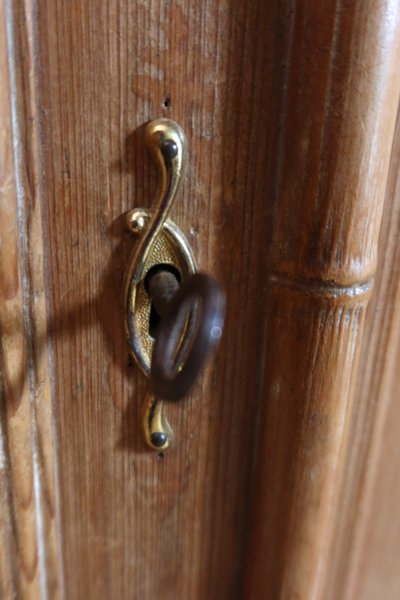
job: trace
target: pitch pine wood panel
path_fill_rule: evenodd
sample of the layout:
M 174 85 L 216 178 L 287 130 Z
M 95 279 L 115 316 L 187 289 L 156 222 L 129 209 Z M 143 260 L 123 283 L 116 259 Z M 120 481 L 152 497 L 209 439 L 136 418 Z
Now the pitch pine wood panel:
M 400 595 L 400 575 L 396 559 L 400 549 L 400 521 L 399 517 L 400 489 L 398 477 L 400 465 L 399 422 L 400 308 L 400 122 L 398 114 L 396 135 L 394 143 L 388 183 L 385 215 L 380 241 L 380 287 L 369 317 L 370 341 L 370 353 L 363 363 L 363 369 L 360 374 L 360 397 L 364 399 L 367 393 L 375 404 L 373 416 L 368 417 L 372 420 L 372 432 L 366 464 L 362 465 L 366 474 L 362 488 L 360 517 L 356 534 L 356 546 L 352 554 L 354 560 L 352 564 L 350 593 L 372 600 L 375 596 L 387 600 L 394 600 Z M 368 373 L 372 380 L 367 392 L 362 376 Z
M 356 401 L 347 453 L 347 471 L 343 486 L 340 529 L 334 561 L 335 567 L 330 574 L 331 598 L 342 597 L 390 600 L 398 597 L 400 592 L 400 579 L 397 561 L 400 541 L 399 507 L 400 489 L 397 475 L 399 467 L 399 422 L 398 415 L 399 393 L 399 345 L 400 333 L 399 310 L 399 285 L 400 195 L 399 191 L 400 155 L 400 123 L 398 117 L 390 167 L 379 247 L 379 260 L 376 279 L 376 290 L 368 310 L 356 391 Z
M 59 504 L 66 597 L 71 598 L 228 598 L 236 595 L 242 576 L 256 409 L 259 398 L 258 353 L 260 346 L 259 323 L 263 313 L 263 283 L 258 276 L 265 249 L 259 247 L 268 174 L 265 165 L 271 119 L 275 112 L 264 108 L 278 103 L 269 80 L 278 67 L 279 49 L 274 49 L 278 10 L 255 2 L 242 5 L 216 2 L 72 2 L 40 2 L 37 7 L 35 49 L 37 60 L 44 175 L 43 200 L 49 243 L 48 259 L 51 333 L 54 339 L 54 373 L 60 483 Z M 172 214 L 193 245 L 199 265 L 224 283 L 229 299 L 226 333 L 216 359 L 187 402 L 168 408 L 176 435 L 176 447 L 163 457 L 146 452 L 140 432 L 140 410 L 147 385 L 137 368 L 129 364 L 123 329 L 121 293 L 122 278 L 133 241 L 124 231 L 122 215 L 133 206 L 151 206 L 157 177 L 144 147 L 142 125 L 153 117 L 168 116 L 178 121 L 187 133 L 190 155 L 189 172 Z
M 60 549 L 56 513 L 56 475 L 53 441 L 54 424 L 50 389 L 51 381 L 49 365 L 51 349 L 48 339 L 46 304 L 46 278 L 44 268 L 45 240 L 39 191 L 41 170 L 39 156 L 38 107 L 34 82 L 36 76 L 31 43 L 34 34 L 32 28 L 32 8 L 30 4 L 4 2 L 0 8 L 0 51 L 1 93 L 0 133 L 1 137 L 0 170 L 1 217 L 0 222 L 0 368 L 1 372 L 0 443 L 1 536 L 0 565 L 0 595 L 5 598 L 57 598 L 59 589 Z
M 31 384 L 11 437 L 13 415 L 9 383 L 2 417 L 4 456 L 2 486 L 8 565 L 1 570 L 5 588 L 26 597 L 82 598 L 185 598 L 282 597 L 289 592 L 308 599 L 308 592 L 326 588 L 330 551 L 318 546 L 332 542 L 332 498 L 338 499 L 347 406 L 355 404 L 352 387 L 369 284 L 375 269 L 376 242 L 398 95 L 396 32 L 398 11 L 392 3 L 371 0 L 358 7 L 345 3 L 317 3 L 141 2 L 10 2 L 6 3 L 7 54 L 10 114 L 4 118 L 5 137 L 13 139 L 5 158 L 5 174 L 14 173 L 8 196 L 11 247 L 16 253 L 16 343 L 21 357 L 26 352 Z M 190 169 L 172 216 L 188 235 L 200 265 L 222 281 L 229 297 L 226 333 L 216 359 L 187 402 L 168 409 L 177 437 L 176 447 L 163 457 L 146 452 L 140 436 L 140 407 L 147 384 L 128 360 L 122 322 L 122 277 L 133 241 L 123 230 L 123 213 L 134 206 L 150 206 L 156 185 L 155 172 L 144 149 L 142 124 L 163 114 L 179 121 L 189 137 Z M 276 404 L 276 376 L 287 369 L 286 391 Z M 28 542 L 29 568 L 22 571 L 18 536 Z M 8 337 L 2 345 L 2 371 L 10 373 Z M 279 506 L 276 522 L 267 530 L 268 510 Z M 258 454 L 267 466 L 267 472 L 253 469 Z M 315 539 L 303 539 L 310 524 L 315 525 Z M 2 327 L 10 317 L 10 303 L 2 314 Z M 304 477 L 314 465 L 318 467 L 316 479 Z M 21 462 L 21 499 L 16 483 Z M 18 533 L 26 520 L 29 538 Z M 24 443 L 25 455 L 12 449 Z M 289 462 L 293 476 L 286 486 Z
M 350 557 L 336 541 L 345 517 L 341 509 L 347 472 L 346 444 L 352 442 L 351 431 L 352 418 L 360 409 L 361 398 L 353 393 L 368 297 L 373 287 L 376 268 L 378 238 L 398 101 L 398 46 L 399 10 L 390 3 L 368 2 L 361 5 L 336 3 L 325 5 L 296 4 L 296 10 L 289 14 L 286 29 L 288 56 L 284 76 L 283 132 L 276 160 L 274 188 L 279 199 L 271 226 L 272 245 L 269 256 L 269 287 L 266 297 L 266 317 L 264 330 L 263 397 L 259 443 L 246 586 L 248 597 L 319 599 L 344 597 L 340 594 L 331 596 L 336 548 L 341 561 Z

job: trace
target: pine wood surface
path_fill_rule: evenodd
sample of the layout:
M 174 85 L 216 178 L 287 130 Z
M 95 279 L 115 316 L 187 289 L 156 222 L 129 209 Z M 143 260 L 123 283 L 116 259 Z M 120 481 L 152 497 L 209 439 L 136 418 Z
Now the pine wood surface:
M 342 484 L 347 472 L 346 443 L 351 433 L 351 422 L 361 398 L 353 393 L 366 307 L 376 268 L 378 238 L 398 101 L 399 51 L 398 42 L 399 10 L 395 15 L 389 3 L 367 2 L 360 5 L 330 5 L 331 13 L 312 11 L 304 5 L 298 6 L 286 31 L 294 49 L 285 79 L 287 125 L 282 136 L 282 152 L 277 158 L 279 207 L 272 225 L 273 245 L 270 256 L 271 286 L 266 298 L 265 345 L 262 365 L 264 393 L 252 520 L 246 586 L 248 597 L 323 599 L 329 597 L 337 532 L 342 523 Z M 313 34 L 305 35 L 304 22 Z
M 8 47 L 1 47 L 1 73 L 10 83 L 0 91 L 11 111 L 0 116 L 6 151 L 0 163 L 7 218 L 1 218 L 2 304 L 2 414 L 2 584 L 6 594 L 27 598 L 79 598 L 201 599 L 226 598 L 323 598 L 335 539 L 348 414 L 361 400 L 352 390 L 366 305 L 375 270 L 377 241 L 398 96 L 398 8 L 384 0 L 349 3 L 210 2 L 54 1 L 7 0 L 3 17 Z M 123 229 L 123 213 L 136 206 L 151 206 L 157 176 L 144 148 L 142 124 L 161 115 L 176 119 L 187 132 L 190 155 L 188 174 L 171 216 L 188 236 L 200 266 L 223 282 L 229 299 L 226 331 L 217 356 L 187 401 L 167 408 L 177 438 L 175 447 L 163 456 L 146 452 L 140 433 L 140 413 L 147 383 L 129 359 L 123 332 L 122 281 L 133 239 Z
M 51 373 L 49 367 L 50 342 L 47 337 L 46 294 L 46 280 L 43 261 L 46 243 L 42 221 L 42 209 L 38 192 L 41 169 L 38 153 L 38 108 L 35 96 L 35 73 L 31 42 L 33 37 L 31 7 L 27 2 L 24 13 L 22 4 L 2 3 L 0 9 L 0 45 L 1 99 L 0 122 L 1 147 L 0 164 L 1 215 L 0 222 L 0 336 L 1 403 L 0 408 L 0 491 L 1 495 L 0 594 L 2 598 L 27 598 L 58 597 L 60 552 L 56 531 L 56 506 L 54 478 L 59 476 L 54 464 L 52 420 Z
M 257 402 L 257 355 L 262 302 L 253 302 L 260 292 L 257 256 L 267 175 L 264 169 L 267 139 L 259 144 L 259 131 L 266 131 L 270 117 L 263 109 L 273 92 L 264 82 L 265 69 L 276 70 L 275 56 L 267 56 L 266 49 L 275 33 L 275 14 L 255 3 L 238 6 L 192 2 L 147 4 L 127 2 L 39 2 L 32 17 L 24 13 L 25 3 L 8 3 L 21 37 L 29 20 L 34 31 L 29 43 L 19 40 L 15 57 L 25 84 L 18 97 L 24 96 L 32 69 L 36 78 L 41 184 L 38 201 L 44 211 L 49 332 L 55 359 L 49 366 L 54 385 L 52 399 L 59 481 L 55 520 L 59 522 L 60 568 L 57 572 L 59 590 L 69 598 L 220 598 L 235 595 L 241 578 L 252 459 L 255 409 Z M 133 240 L 123 232 L 121 214 L 135 206 L 150 206 L 155 189 L 155 172 L 144 148 L 142 126 L 148 119 L 164 115 L 177 120 L 186 130 L 190 152 L 190 170 L 172 215 L 193 244 L 198 264 L 223 282 L 230 297 L 225 339 L 213 365 L 186 403 L 168 409 L 177 438 L 176 447 L 163 458 L 147 452 L 142 443 L 139 419 L 146 383 L 136 367 L 129 365 L 121 308 L 121 281 Z M 250 99 L 252 108 L 244 113 L 243 107 Z M 43 348 L 47 339 L 37 339 L 37 346 Z
M 337 535 L 336 549 L 333 559 L 336 568 L 330 574 L 330 598 L 342 597 L 349 600 L 353 598 L 394 600 L 400 596 L 400 575 L 397 558 L 400 546 L 400 488 L 398 479 L 399 465 L 399 426 L 400 296 L 400 120 L 398 115 L 387 186 L 384 212 L 379 245 L 379 260 L 376 279 L 376 289 L 368 309 L 357 383 L 355 408 L 348 442 L 346 475 L 343 482 L 340 529 Z

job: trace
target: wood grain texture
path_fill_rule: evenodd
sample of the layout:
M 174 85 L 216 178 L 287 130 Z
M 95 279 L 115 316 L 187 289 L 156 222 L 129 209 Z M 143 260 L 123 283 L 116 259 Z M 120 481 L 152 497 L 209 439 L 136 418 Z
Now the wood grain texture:
M 349 581 L 347 598 L 359 597 L 368 600 L 379 597 L 383 600 L 394 600 L 400 596 L 400 575 L 396 558 L 400 551 L 400 484 L 399 480 L 400 456 L 399 432 L 400 414 L 399 372 L 400 358 L 400 118 L 397 119 L 397 133 L 394 144 L 387 193 L 385 216 L 380 239 L 380 277 L 378 293 L 369 315 L 368 328 L 368 346 L 360 373 L 358 393 L 361 402 L 367 400 L 368 412 L 364 413 L 364 446 L 366 453 L 359 452 L 362 480 L 353 480 L 353 484 L 362 483 L 358 490 L 359 512 L 350 555 L 352 559 L 348 568 Z M 355 433 L 360 440 L 360 422 Z M 371 432 L 370 436 L 366 437 L 366 432 Z
M 264 309 L 254 301 L 259 292 L 257 251 L 263 225 L 262 214 L 268 175 L 265 169 L 267 138 L 259 134 L 268 131 L 271 114 L 264 110 L 274 92 L 266 83 L 265 72 L 278 68 L 267 50 L 275 36 L 276 14 L 255 1 L 241 5 L 217 2 L 53 2 L 38 3 L 39 87 L 43 149 L 45 223 L 49 238 L 49 270 L 55 357 L 54 380 L 59 443 L 60 501 L 66 597 L 71 598 L 229 598 L 236 595 L 241 577 L 252 458 L 258 382 L 256 352 L 260 344 L 259 321 Z M 212 366 L 198 383 L 190 399 L 169 409 L 168 415 L 176 435 L 176 446 L 162 458 L 146 451 L 141 438 L 140 414 L 147 384 L 136 367 L 130 366 L 123 332 L 122 281 L 133 239 L 124 232 L 122 215 L 133 206 L 151 206 L 156 184 L 156 173 L 144 146 L 142 125 L 149 119 L 165 115 L 180 122 L 188 137 L 190 167 L 172 216 L 191 242 L 199 265 L 226 285 L 229 303 L 225 340 Z
M 279 202 L 271 222 L 272 244 L 268 268 L 272 276 L 266 303 L 267 318 L 263 336 L 264 407 L 261 413 L 253 518 L 251 529 L 246 587 L 248 597 L 323 599 L 330 594 L 328 582 L 332 569 L 332 554 L 342 516 L 340 510 L 342 483 L 346 470 L 345 450 L 351 418 L 360 399 L 353 392 L 368 294 L 376 267 L 378 237 L 399 92 L 398 61 L 399 8 L 388 2 L 366 2 L 362 4 L 333 2 L 317 7 L 308 3 L 295 3 L 286 25 L 287 68 L 282 70 L 283 85 L 281 151 L 277 153 L 274 186 Z
M 6 462 L 2 472 L 6 541 L 3 586 L 26 598 L 63 596 L 69 600 L 125 598 L 143 599 L 324 598 L 339 502 L 348 416 L 355 402 L 352 390 L 367 300 L 376 264 L 376 246 L 398 94 L 398 7 L 389 1 L 341 2 L 234 2 L 211 0 L 144 1 L 12 0 L 6 2 L 10 92 L 14 128 L 4 116 L 6 138 L 19 146 L 12 169 L 9 147 L 3 172 L 16 174 L 9 192 L 11 235 L 6 247 L 15 248 L 18 286 L 15 323 L 5 305 L 1 320 L 12 325 L 19 354 L 12 362 L 2 341 L 2 373 L 27 363 L 29 393 L 18 390 L 21 418 L 11 436 L 10 390 L 2 417 Z M 168 408 L 177 445 L 163 457 L 149 453 L 143 445 L 139 419 L 147 382 L 129 361 L 123 327 L 122 281 L 133 239 L 123 231 L 123 213 L 136 206 L 151 206 L 157 177 L 143 144 L 143 123 L 164 115 L 181 123 L 189 141 L 190 167 L 172 216 L 188 237 L 200 266 L 223 282 L 229 299 L 226 329 L 220 351 L 188 400 Z M 20 572 L 15 539 L 26 519 L 30 569 Z M 20 484 L 27 487 L 19 512 L 13 461 L 24 461 Z M 24 439 L 26 456 L 11 448 Z M 34 480 L 40 487 L 36 497 L 31 490 Z
M 398 478 L 399 462 L 399 392 L 400 288 L 400 120 L 398 116 L 389 173 L 382 228 L 380 233 L 379 258 L 376 281 L 376 290 L 368 309 L 357 384 L 355 410 L 351 421 L 348 447 L 346 451 L 346 471 L 342 487 L 340 512 L 341 516 L 336 538 L 335 551 L 332 556 L 333 567 L 329 575 L 330 598 L 342 597 L 350 600 L 354 598 L 391 600 L 400 597 L 400 576 L 397 559 L 400 547 L 400 524 L 399 517 L 400 487 Z
M 0 266 L 1 270 L 0 299 L 1 344 L 0 349 L 1 391 L 1 483 L 2 505 L 1 530 L 3 536 L 1 555 L 1 592 L 3 598 L 56 598 L 59 585 L 59 550 L 56 537 L 54 465 L 49 360 L 49 345 L 45 343 L 47 335 L 44 264 L 44 240 L 39 190 L 37 107 L 35 92 L 35 68 L 32 43 L 32 19 L 30 3 L 4 2 L 0 10 L 1 42 L 0 53 L 2 82 L 1 89 L 1 138 L 0 177 L 1 200 L 0 237 Z

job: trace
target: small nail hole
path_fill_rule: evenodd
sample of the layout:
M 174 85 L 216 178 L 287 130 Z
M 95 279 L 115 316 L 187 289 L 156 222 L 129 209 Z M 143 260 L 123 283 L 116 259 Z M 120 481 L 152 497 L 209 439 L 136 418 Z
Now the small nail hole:
M 164 454 L 163 452 L 159 452 L 157 457 L 158 459 L 162 459 L 164 458 Z
M 169 96 L 167 96 L 163 99 L 162 103 L 162 107 L 166 110 L 169 110 L 171 105 L 171 100 Z

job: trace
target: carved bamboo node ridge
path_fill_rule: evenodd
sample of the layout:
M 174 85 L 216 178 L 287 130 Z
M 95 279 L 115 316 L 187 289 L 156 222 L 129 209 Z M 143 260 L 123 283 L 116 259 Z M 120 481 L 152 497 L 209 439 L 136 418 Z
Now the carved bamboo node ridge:
M 292 277 L 284 273 L 275 273 L 270 276 L 270 282 L 274 285 L 285 287 L 292 288 L 309 295 L 325 297 L 334 299 L 337 298 L 352 298 L 370 295 L 374 286 L 374 277 L 369 278 L 368 280 L 362 283 L 355 283 L 348 285 L 342 285 L 335 281 L 331 280 L 325 280 L 316 278 L 304 279 L 300 280 Z

